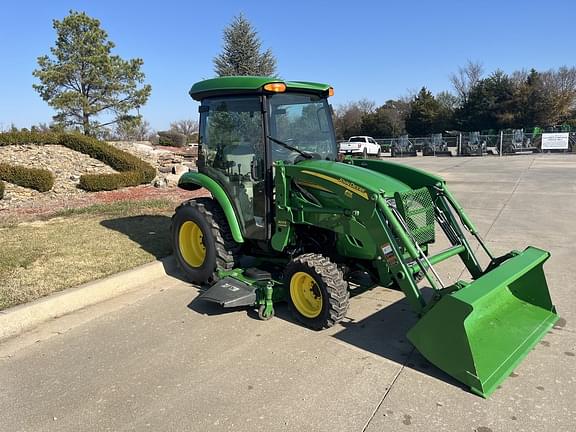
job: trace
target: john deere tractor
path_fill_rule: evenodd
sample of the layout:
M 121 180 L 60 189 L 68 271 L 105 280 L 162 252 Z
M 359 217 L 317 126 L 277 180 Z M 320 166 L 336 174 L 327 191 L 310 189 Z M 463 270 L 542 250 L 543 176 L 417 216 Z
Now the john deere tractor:
M 357 274 L 370 275 L 377 284 L 402 290 L 420 319 L 408 333 L 409 341 L 432 363 L 471 388 L 474 393 L 487 397 L 558 320 L 542 268 L 550 253 L 534 247 L 495 257 L 479 236 L 478 231 L 441 178 L 412 167 L 376 159 L 339 159 L 328 99 L 334 92 L 330 85 L 262 77 L 223 77 L 195 83 L 189 94 L 201 103 L 198 172 L 184 173 L 178 184 L 186 190 L 208 189 L 212 197 L 191 199 L 180 205 L 173 216 L 172 239 L 176 259 L 190 281 L 208 288 L 200 297 L 227 307 L 254 307 L 262 320 L 273 317 L 275 302 L 286 301 L 297 319 L 305 326 L 316 330 L 332 326 L 345 317 L 349 303 L 349 283 Z M 458 256 L 468 270 L 470 278 L 449 284 L 443 281 L 435 265 Z M 481 266 L 470 242 L 477 243 L 490 260 L 486 267 Z M 446 236 L 448 248 L 432 253 L 432 246 L 438 235 Z M 418 284 L 421 280 L 434 291 L 432 296 L 424 296 Z

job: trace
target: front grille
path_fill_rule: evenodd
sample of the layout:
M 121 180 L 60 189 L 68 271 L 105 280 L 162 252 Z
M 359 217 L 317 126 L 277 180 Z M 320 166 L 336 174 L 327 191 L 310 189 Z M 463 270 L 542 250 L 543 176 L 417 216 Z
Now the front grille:
M 412 235 L 418 244 L 422 245 L 434 242 L 435 238 L 435 226 L 434 205 L 429 190 L 425 187 L 418 189 L 395 193 L 395 200 L 397 208 L 404 219 Z

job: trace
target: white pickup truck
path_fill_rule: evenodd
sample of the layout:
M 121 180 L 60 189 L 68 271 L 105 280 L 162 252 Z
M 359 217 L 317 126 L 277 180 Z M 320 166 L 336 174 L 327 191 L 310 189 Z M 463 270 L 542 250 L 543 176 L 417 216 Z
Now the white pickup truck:
M 349 138 L 348 142 L 341 143 L 339 151 L 340 153 L 351 154 L 361 154 L 365 158 L 369 155 L 378 155 L 380 152 L 380 146 L 372 137 L 366 136 L 354 136 Z

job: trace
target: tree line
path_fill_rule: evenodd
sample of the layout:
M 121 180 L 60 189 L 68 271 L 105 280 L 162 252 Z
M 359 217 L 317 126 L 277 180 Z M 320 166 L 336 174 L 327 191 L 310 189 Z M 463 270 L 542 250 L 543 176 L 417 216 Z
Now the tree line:
M 163 132 L 176 133 L 185 136 L 188 143 L 196 143 L 198 139 L 198 121 L 194 119 L 184 119 L 171 122 L 167 130 L 158 132 L 152 129 L 149 122 L 140 117 L 131 119 L 118 121 L 114 127 L 101 128 L 91 134 L 91 135 L 103 140 L 110 141 L 150 141 L 157 144 L 159 139 L 158 134 Z M 6 127 L 0 126 L 0 132 L 55 132 L 81 132 L 81 130 L 65 126 L 59 123 L 55 122 L 49 124 L 42 122 L 27 128 L 19 128 L 12 124 Z
M 414 95 L 387 101 L 379 107 L 372 101 L 364 99 L 338 106 L 334 114 L 335 129 L 339 140 L 355 135 L 368 135 L 378 137 L 392 137 L 407 133 L 418 137 L 450 130 L 483 131 L 554 126 L 564 124 L 576 126 L 576 68 L 566 66 L 545 71 L 521 70 L 508 74 L 498 69 L 485 77 L 481 63 L 470 61 L 450 77 L 453 91 L 443 91 L 435 95 L 424 86 Z

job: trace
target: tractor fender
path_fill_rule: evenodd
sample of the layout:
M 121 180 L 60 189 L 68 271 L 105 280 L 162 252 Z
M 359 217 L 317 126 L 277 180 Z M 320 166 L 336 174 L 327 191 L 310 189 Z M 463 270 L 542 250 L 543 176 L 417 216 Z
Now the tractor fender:
M 189 172 L 182 175 L 178 182 L 178 187 L 187 190 L 197 190 L 203 187 L 209 191 L 214 199 L 218 202 L 224 212 L 234 239 L 237 243 L 243 243 L 244 239 L 240 227 L 238 220 L 231 202 L 223 188 L 218 183 L 208 176 L 204 174 L 196 172 Z

